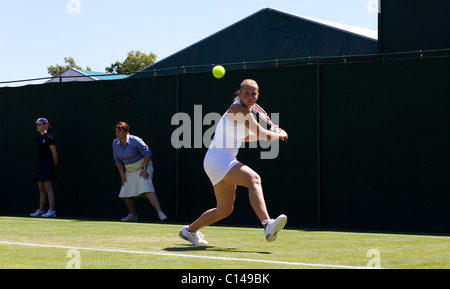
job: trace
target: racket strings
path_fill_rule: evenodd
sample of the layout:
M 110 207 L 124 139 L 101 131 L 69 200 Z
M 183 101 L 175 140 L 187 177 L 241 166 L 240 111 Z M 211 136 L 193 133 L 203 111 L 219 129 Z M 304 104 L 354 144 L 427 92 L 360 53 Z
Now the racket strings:
M 259 106 L 259 105 L 255 104 L 251 107 L 252 112 L 253 112 L 259 116 L 261 118 L 267 123 L 271 126 L 273 126 L 274 125 L 267 113 Z
M 252 104 L 251 111 L 254 113 L 264 120 L 264 121 L 272 127 L 274 126 L 274 124 L 271 120 L 267 113 L 259 105 L 255 103 L 253 106 Z M 287 141 L 287 137 L 283 139 L 281 139 L 285 142 Z

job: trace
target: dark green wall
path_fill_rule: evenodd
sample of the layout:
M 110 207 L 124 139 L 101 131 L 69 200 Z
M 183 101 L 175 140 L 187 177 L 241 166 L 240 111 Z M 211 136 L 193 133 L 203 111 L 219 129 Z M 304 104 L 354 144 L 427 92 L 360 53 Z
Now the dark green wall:
M 210 73 L 183 73 L 179 75 L 97 82 L 61 83 L 0 89 L 1 113 L 4 124 L 0 177 L 2 183 L 0 215 L 27 215 L 37 208 L 39 195 L 33 179 L 35 160 L 34 140 L 36 133 L 33 122 L 39 117 L 47 117 L 52 124 L 60 159 L 58 178 L 54 183 L 58 215 L 121 219 L 127 212 L 123 201 L 117 198 L 120 187 L 120 178 L 112 158 L 111 142 L 115 138 L 114 127 L 119 120 L 129 122 L 132 134 L 142 137 L 152 151 L 155 170 L 155 187 L 163 208 L 172 220 L 190 223 L 205 210 L 216 205 L 213 191 L 202 165 L 206 147 L 173 149 L 170 136 L 178 126 L 171 125 L 172 116 L 178 111 L 193 115 L 195 105 L 202 105 L 203 116 L 211 112 L 223 114 L 231 103 L 235 92 L 244 78 L 254 78 L 260 85 L 260 104 L 270 112 L 280 113 L 280 125 L 289 132 L 289 142 L 279 144 L 279 156 L 272 160 L 260 160 L 261 149 L 242 148 L 237 158 L 254 169 L 261 175 L 269 212 L 273 217 L 284 212 L 289 218 L 288 226 L 318 228 L 449 232 L 450 178 L 449 126 L 450 88 L 448 77 L 449 58 L 394 62 L 290 66 L 274 68 L 229 70 L 223 80 L 214 79 Z M 249 204 L 246 190 L 239 187 L 234 213 L 221 223 L 251 225 L 259 223 Z M 137 201 L 140 219 L 156 220 L 157 216 L 146 200 Z M 203 133 L 211 126 L 204 125 Z

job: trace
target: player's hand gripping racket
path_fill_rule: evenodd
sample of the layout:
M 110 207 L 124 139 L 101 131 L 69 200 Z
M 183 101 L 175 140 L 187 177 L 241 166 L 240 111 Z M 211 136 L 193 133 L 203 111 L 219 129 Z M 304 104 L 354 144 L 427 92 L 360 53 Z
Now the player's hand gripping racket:
M 267 123 L 271 128 L 276 125 L 271 121 L 271 120 L 269 116 L 265 110 L 262 107 L 255 103 L 251 108 L 251 111 L 257 115 Z M 287 137 L 283 139 L 282 140 L 286 142 L 288 139 Z

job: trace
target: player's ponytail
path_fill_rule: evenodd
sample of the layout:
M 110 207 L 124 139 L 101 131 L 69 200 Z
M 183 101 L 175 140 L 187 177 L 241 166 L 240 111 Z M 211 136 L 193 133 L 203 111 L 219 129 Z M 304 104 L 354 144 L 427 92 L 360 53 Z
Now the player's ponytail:
M 237 90 L 235 94 L 235 96 L 233 100 L 234 103 L 236 101 L 239 100 L 239 95 L 238 94 L 240 90 Z

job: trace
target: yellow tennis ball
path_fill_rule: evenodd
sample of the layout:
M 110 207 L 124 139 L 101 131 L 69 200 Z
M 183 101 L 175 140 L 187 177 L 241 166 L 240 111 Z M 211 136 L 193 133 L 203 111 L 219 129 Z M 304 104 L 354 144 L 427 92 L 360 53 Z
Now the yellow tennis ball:
M 219 65 L 218 65 L 214 67 L 212 71 L 214 77 L 218 79 L 222 78 L 223 76 L 224 78 L 225 72 L 225 68 L 223 66 Z

